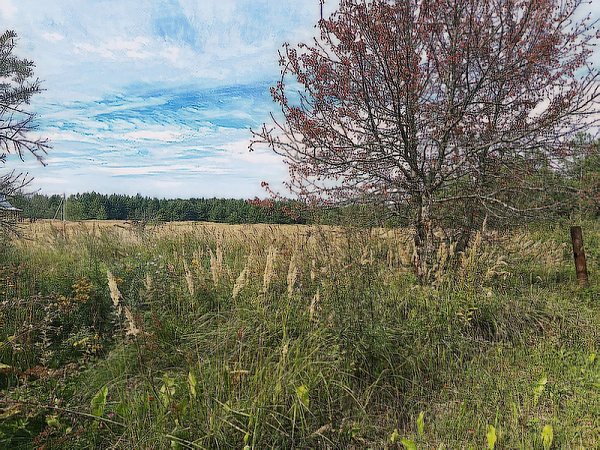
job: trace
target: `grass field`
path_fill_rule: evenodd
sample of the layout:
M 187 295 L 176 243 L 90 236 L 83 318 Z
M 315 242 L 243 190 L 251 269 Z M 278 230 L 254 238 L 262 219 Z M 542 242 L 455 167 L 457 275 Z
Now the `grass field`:
M 0 242 L 0 448 L 221 448 L 244 449 L 287 448 L 417 448 L 421 449 L 490 448 L 600 448 L 600 292 L 597 273 L 600 256 L 600 224 L 590 222 L 582 224 L 591 282 L 587 289 L 576 286 L 568 225 L 479 234 L 464 255 L 442 246 L 431 272 L 432 284 L 419 285 L 411 269 L 414 250 L 406 230 L 175 223 L 153 227 L 117 222 L 55 223 L 42 221 L 26 225 L 23 239 Z

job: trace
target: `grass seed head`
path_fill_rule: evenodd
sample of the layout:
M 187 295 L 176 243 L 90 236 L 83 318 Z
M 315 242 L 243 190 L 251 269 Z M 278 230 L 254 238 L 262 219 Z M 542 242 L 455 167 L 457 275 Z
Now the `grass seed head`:
M 136 326 L 133 314 L 131 312 L 127 306 L 124 307 L 124 312 L 127 320 L 127 324 L 126 335 L 129 336 L 129 335 L 136 336 L 140 334 L 141 330 Z
M 193 279 L 192 276 L 191 272 L 188 267 L 187 263 L 185 259 L 183 259 L 184 270 L 185 272 L 185 276 L 189 292 L 191 297 L 194 297 L 194 292 L 195 292 Z
M 309 309 L 309 317 L 310 321 L 314 321 L 316 320 L 315 316 L 316 312 L 319 308 L 320 296 L 320 291 L 318 288 L 317 291 L 311 302 Z
M 107 270 L 107 275 L 109 287 L 111 298 L 113 302 L 114 307 L 118 309 L 119 315 L 121 310 L 120 303 L 122 296 L 118 288 L 117 282 L 115 278 L 109 270 Z
M 248 279 L 248 263 L 247 263 L 236 280 L 233 288 L 232 297 L 234 299 L 236 299 L 242 289 L 246 286 Z
M 275 275 L 275 260 L 277 252 L 276 247 L 270 246 L 268 251 L 263 278 L 263 293 L 266 294 L 270 286 L 271 282 Z
M 288 268 L 287 281 L 287 285 L 288 297 L 291 297 L 295 286 L 298 274 L 297 258 L 295 253 L 290 260 L 290 263 Z

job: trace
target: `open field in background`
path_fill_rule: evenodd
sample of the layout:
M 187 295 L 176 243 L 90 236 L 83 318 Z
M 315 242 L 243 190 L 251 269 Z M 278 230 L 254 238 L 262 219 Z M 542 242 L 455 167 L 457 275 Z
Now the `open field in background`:
M 439 251 L 430 286 L 420 286 L 412 272 L 413 246 L 405 230 L 193 223 L 169 223 L 154 227 L 118 222 L 67 223 L 39 221 L 25 226 L 23 240 L 0 243 L 0 448 L 412 448 L 502 448 L 600 448 L 600 287 L 597 279 L 600 256 L 600 223 L 582 224 L 591 285 L 585 289 L 576 287 L 568 225 L 479 234 L 466 254 L 456 254 L 447 246 Z

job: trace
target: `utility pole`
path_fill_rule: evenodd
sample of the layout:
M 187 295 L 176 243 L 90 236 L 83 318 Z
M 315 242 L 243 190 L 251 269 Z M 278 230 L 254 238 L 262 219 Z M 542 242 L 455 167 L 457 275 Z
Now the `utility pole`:
M 64 193 L 60 203 L 55 213 L 53 220 L 56 220 L 58 214 L 62 206 L 62 221 L 66 223 L 66 194 Z

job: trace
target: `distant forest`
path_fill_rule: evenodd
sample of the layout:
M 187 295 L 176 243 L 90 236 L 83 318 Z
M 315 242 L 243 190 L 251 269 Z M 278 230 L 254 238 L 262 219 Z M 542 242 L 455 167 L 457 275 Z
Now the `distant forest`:
M 131 220 L 153 222 L 184 221 L 202 221 L 234 224 L 249 223 L 304 224 L 309 222 L 305 209 L 297 202 L 292 201 L 252 200 L 212 198 L 208 199 L 161 199 L 145 197 L 140 195 L 132 196 L 114 194 L 106 195 L 93 192 L 67 196 L 65 209 L 66 219 L 72 221 L 96 219 L 101 220 Z M 16 194 L 9 199 L 14 206 L 23 210 L 23 217 L 35 220 L 42 219 L 62 218 L 63 210 L 63 197 L 58 195 L 47 196 L 39 194 L 27 195 Z

